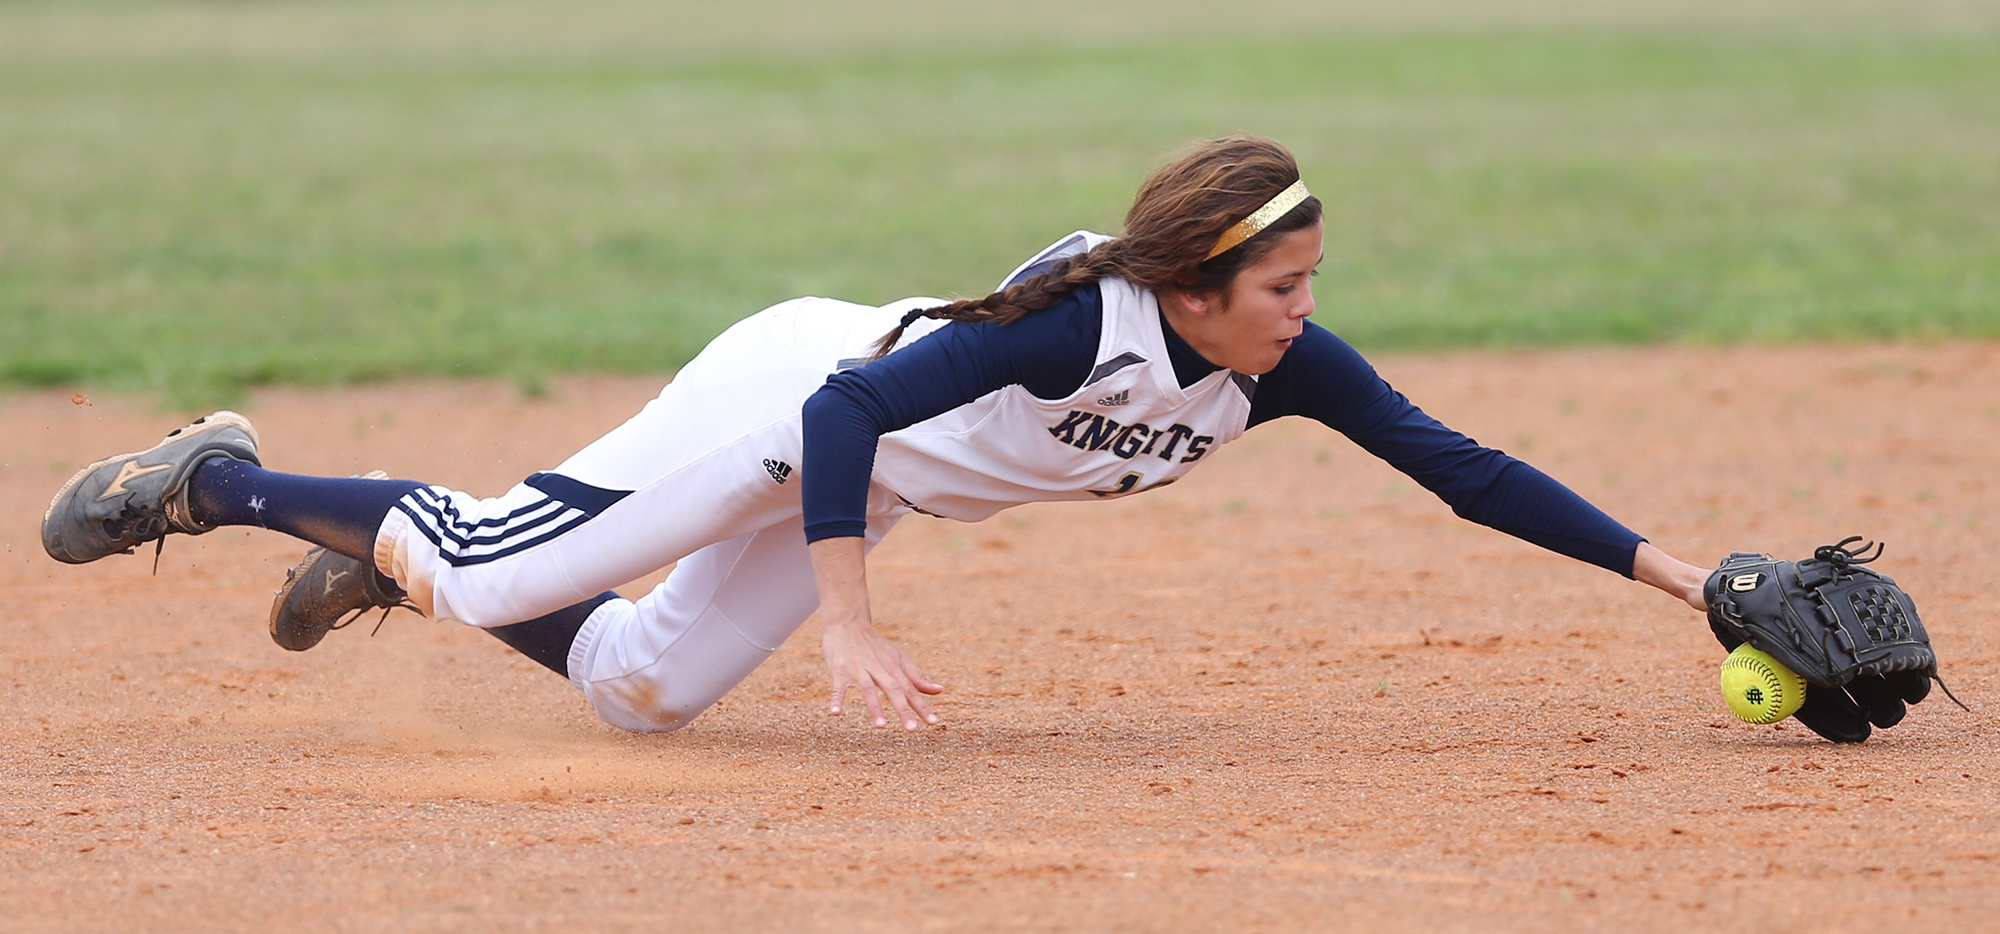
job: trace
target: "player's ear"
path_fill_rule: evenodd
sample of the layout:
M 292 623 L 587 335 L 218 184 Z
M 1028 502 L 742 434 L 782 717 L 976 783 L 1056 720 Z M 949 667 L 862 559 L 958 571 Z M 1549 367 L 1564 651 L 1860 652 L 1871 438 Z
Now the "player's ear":
M 1172 292 L 1184 310 L 1197 315 L 1206 315 L 1221 311 L 1220 293 L 1193 289 L 1183 289 L 1177 287 Z

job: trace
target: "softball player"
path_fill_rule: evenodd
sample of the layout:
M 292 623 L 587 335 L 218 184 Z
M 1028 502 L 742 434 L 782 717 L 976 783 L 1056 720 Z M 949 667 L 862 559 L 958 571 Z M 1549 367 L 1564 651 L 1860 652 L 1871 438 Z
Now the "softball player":
M 255 429 L 239 414 L 221 411 L 174 432 L 154 448 L 87 466 L 61 488 L 43 522 L 44 547 L 59 560 L 80 564 L 176 533 L 199 534 L 224 525 L 258 525 L 319 545 L 292 571 L 271 612 L 272 635 L 282 646 L 301 651 L 366 608 L 403 605 L 485 629 L 573 682 L 605 722 L 633 731 L 669 731 L 687 723 L 752 671 L 818 607 L 834 715 L 857 689 L 875 724 L 938 722 L 925 697 L 944 690 L 872 625 L 863 556 L 908 511 L 976 522 L 1021 502 L 1108 499 L 1169 485 L 1250 427 L 1288 414 L 1315 418 L 1407 473 L 1469 519 L 1656 586 L 1700 609 L 1706 570 L 1672 559 L 1540 471 L 1440 425 L 1387 385 L 1349 345 L 1306 320 L 1314 308 L 1309 282 L 1321 257 L 1321 213 L 1287 150 L 1271 141 L 1236 136 L 1202 144 L 1143 184 L 1119 238 L 1073 233 L 1023 264 L 992 295 L 952 303 L 916 298 L 877 308 L 818 298 L 795 299 L 750 316 L 722 333 L 633 418 L 557 466 L 490 500 L 408 480 L 305 477 L 263 469 Z M 607 589 L 678 561 L 662 585 L 634 601 Z

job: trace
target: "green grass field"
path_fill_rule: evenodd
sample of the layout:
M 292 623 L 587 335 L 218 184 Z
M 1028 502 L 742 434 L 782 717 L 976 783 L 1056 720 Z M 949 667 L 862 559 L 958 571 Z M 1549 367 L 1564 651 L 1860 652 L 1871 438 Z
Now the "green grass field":
M 1751 17 L 1724 3 L 1624 20 L 1546 4 L 1433 3 L 1403 17 L 1367 17 L 1360 6 L 1270 3 L 1218 20 L 1207 7 L 1136 2 L 956 9 L 929 4 L 510 2 L 25 3 L 0 1 L 0 382 L 222 399 L 248 383 L 343 381 L 407 375 L 507 375 L 525 383 L 572 370 L 667 370 L 732 319 L 799 293 L 881 302 L 912 294 L 980 293 L 1030 250 L 1078 226 L 1113 231 L 1141 177 L 1184 140 L 1232 131 L 1262 132 L 1292 145 L 1331 217 L 1317 319 L 1364 347 L 2000 336 L 2000 6 L 1951 4 L 1952 18 L 1808 4 Z

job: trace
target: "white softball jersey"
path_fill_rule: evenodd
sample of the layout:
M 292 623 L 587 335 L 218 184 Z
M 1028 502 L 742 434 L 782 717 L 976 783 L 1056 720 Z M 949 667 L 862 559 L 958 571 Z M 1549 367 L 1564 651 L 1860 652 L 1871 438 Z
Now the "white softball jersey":
M 1104 303 L 1103 327 L 1094 367 L 1082 386 L 1067 398 L 1039 400 L 1020 385 L 1010 385 L 934 418 L 882 436 L 873 481 L 923 512 L 969 522 L 980 521 L 1009 506 L 1032 502 L 1109 498 L 1157 487 L 1176 481 L 1217 446 L 1240 437 L 1247 425 L 1254 378 L 1222 369 L 1185 388 L 1179 386 L 1170 362 L 1154 295 L 1119 279 L 1100 282 Z

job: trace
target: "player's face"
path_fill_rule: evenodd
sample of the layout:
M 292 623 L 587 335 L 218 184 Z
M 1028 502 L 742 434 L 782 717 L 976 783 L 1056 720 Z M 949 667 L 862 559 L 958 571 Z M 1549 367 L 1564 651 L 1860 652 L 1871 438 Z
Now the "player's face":
M 1305 320 L 1315 309 L 1310 283 L 1323 256 L 1323 224 L 1317 224 L 1283 235 L 1274 249 L 1258 262 L 1241 270 L 1229 287 L 1226 302 L 1195 302 L 1208 307 L 1194 328 L 1202 333 L 1200 341 L 1185 332 L 1180 335 L 1209 361 L 1244 374 L 1259 375 L 1272 370 L 1303 329 Z

